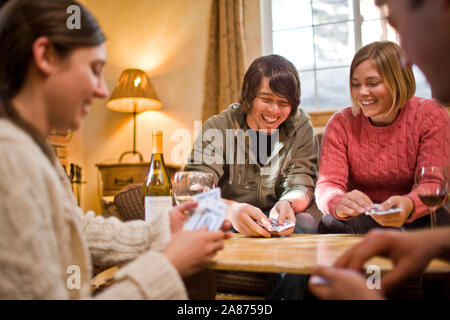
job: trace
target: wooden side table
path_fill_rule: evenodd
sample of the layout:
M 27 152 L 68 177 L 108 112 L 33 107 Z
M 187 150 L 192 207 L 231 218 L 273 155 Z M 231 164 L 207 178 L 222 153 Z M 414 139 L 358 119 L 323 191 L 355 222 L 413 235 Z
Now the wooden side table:
M 138 162 L 136 163 L 113 163 L 103 164 L 101 163 L 96 165 L 100 172 L 101 176 L 102 188 L 101 186 L 102 193 L 102 197 L 109 196 L 113 196 L 119 192 L 122 188 L 130 184 L 143 183 L 145 180 L 148 172 L 149 166 L 149 162 Z

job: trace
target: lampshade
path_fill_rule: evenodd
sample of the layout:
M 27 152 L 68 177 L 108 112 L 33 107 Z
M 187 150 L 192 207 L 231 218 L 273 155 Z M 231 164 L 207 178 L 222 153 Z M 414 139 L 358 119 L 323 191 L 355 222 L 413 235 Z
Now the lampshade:
M 122 73 L 109 99 L 106 103 L 107 107 L 115 111 L 131 113 L 135 112 L 137 113 L 149 110 L 161 109 L 162 105 L 157 96 L 145 72 L 138 69 L 125 69 Z

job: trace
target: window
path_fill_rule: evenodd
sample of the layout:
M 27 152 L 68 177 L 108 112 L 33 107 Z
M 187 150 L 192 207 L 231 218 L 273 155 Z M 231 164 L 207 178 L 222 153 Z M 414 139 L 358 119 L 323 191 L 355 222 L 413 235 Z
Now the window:
M 354 53 L 363 46 L 371 42 L 379 40 L 390 40 L 398 43 L 398 38 L 395 30 L 390 27 L 380 10 L 374 4 L 374 0 L 261 0 L 262 24 L 262 43 L 264 54 L 276 53 L 283 56 L 292 61 L 299 71 L 302 88 L 302 108 L 309 111 L 317 111 L 334 110 L 349 106 L 350 102 L 348 83 L 349 69 Z M 418 68 L 414 67 L 417 85 L 416 96 L 431 97 L 431 91 L 423 75 Z

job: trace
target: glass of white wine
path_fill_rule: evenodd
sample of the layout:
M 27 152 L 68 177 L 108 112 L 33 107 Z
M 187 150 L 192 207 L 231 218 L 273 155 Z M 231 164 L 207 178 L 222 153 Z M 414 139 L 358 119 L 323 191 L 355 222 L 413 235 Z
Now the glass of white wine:
M 200 194 L 210 190 L 214 188 L 214 178 L 212 173 L 208 173 L 196 171 L 181 171 L 175 173 L 174 178 L 173 193 L 175 200 L 178 205 L 185 202 L 193 200 L 194 195 Z

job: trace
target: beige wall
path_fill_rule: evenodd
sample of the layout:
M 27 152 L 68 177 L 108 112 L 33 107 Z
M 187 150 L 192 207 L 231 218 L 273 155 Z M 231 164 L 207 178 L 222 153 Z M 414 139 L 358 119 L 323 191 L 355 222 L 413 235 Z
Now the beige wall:
M 151 131 L 155 129 L 163 130 L 165 159 L 167 163 L 176 164 L 176 158 L 172 157 L 172 151 L 181 141 L 172 141 L 172 135 L 182 129 L 189 133 L 189 139 L 193 139 L 194 121 L 201 119 L 201 108 L 203 100 L 203 86 L 211 0 L 82 0 L 81 2 L 96 16 L 107 37 L 106 43 L 108 56 L 104 74 L 110 93 L 124 68 L 140 68 L 146 71 L 163 105 L 162 111 L 141 113 L 137 118 L 137 148 L 144 156 L 144 161 L 149 161 L 151 156 Z M 133 124 L 131 115 L 111 111 L 105 106 L 106 100 L 96 100 L 92 106 L 89 114 L 80 130 L 75 133 L 69 146 L 69 160 L 83 166 L 86 183 L 82 188 L 82 206 L 84 210 L 93 210 L 100 213 L 99 196 L 99 175 L 94 164 L 102 162 L 117 162 L 121 152 L 132 149 L 132 132 Z M 244 0 L 245 30 L 247 42 L 246 65 L 261 53 L 259 26 L 259 0 Z

